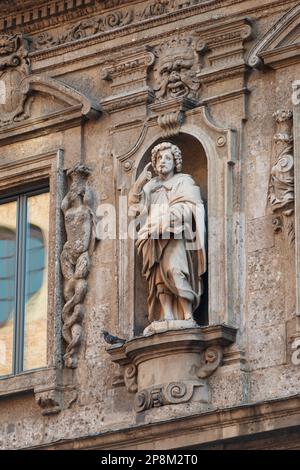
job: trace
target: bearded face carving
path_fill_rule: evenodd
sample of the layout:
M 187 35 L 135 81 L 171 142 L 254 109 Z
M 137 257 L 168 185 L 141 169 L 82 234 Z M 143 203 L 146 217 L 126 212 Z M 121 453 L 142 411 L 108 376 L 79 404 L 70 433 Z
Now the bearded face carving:
M 155 54 L 157 58 L 156 66 L 154 70 L 155 84 L 154 88 L 157 100 L 183 98 L 187 97 L 196 99 L 200 87 L 200 83 L 197 74 L 200 70 L 199 58 L 191 38 L 182 38 L 180 37 L 164 43 L 155 49 Z

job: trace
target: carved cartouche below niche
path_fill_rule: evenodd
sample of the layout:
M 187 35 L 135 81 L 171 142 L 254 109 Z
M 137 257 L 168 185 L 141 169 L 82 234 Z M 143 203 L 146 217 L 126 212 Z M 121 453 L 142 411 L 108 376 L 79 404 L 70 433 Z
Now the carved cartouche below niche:
M 64 295 L 65 303 L 62 313 L 62 320 L 63 322 L 62 333 L 67 345 L 64 357 L 66 367 L 73 368 L 77 367 L 77 355 L 82 337 L 82 321 L 84 314 L 84 308 L 83 304 L 88 288 L 88 282 L 87 280 L 90 268 L 90 259 L 94 249 L 95 243 L 95 219 L 92 207 L 92 193 L 87 183 L 87 179 L 90 174 L 89 168 L 79 162 L 70 170 L 67 173 L 71 181 L 68 192 L 63 200 L 61 207 L 64 215 L 65 227 L 67 238 L 61 256 L 61 268 L 64 279 Z
M 274 137 L 276 148 L 275 165 L 271 168 L 271 173 L 269 191 L 269 200 L 272 211 L 274 215 L 273 222 L 274 232 L 283 231 L 290 245 L 293 246 L 295 239 L 294 216 L 294 165 L 293 144 L 292 121 L 293 116 L 292 111 L 278 110 L 273 116 L 277 124 L 277 131 Z
M 27 90 L 23 90 L 21 85 L 23 80 L 30 74 L 30 64 L 28 56 L 28 42 L 22 34 L 18 33 L 12 36 L 4 35 L 0 35 L 0 121 L 0 125 L 9 124 L 26 118 L 29 114 L 29 108 L 30 100 L 27 99 Z

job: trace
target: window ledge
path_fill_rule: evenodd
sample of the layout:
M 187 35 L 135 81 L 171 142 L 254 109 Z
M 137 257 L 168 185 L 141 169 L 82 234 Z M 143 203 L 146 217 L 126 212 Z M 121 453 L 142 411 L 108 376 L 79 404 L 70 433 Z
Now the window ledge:
M 35 396 L 36 401 L 40 408 L 43 415 L 54 414 L 59 412 L 63 409 L 68 407 L 77 399 L 77 393 L 75 388 L 72 384 L 72 371 L 65 371 L 52 367 L 23 372 L 15 376 L 11 376 L 5 377 L 0 380 L 0 398 L 10 398 L 17 395 L 33 392 Z

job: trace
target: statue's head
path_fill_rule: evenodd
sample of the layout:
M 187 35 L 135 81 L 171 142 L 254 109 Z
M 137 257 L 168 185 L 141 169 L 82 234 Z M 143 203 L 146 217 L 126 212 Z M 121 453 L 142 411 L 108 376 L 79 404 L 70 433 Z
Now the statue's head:
M 176 172 L 182 172 L 182 155 L 180 150 L 177 146 L 172 144 L 169 142 L 164 142 L 155 146 L 152 151 L 151 158 L 152 166 L 156 174 L 161 175 L 159 174 L 165 175 L 173 171 Z
M 81 163 L 77 163 L 77 164 L 67 171 L 67 176 L 69 176 L 71 180 L 71 185 L 70 190 L 74 191 L 79 194 L 83 192 L 85 188 L 86 182 L 87 179 L 91 172 L 89 168 L 85 165 Z

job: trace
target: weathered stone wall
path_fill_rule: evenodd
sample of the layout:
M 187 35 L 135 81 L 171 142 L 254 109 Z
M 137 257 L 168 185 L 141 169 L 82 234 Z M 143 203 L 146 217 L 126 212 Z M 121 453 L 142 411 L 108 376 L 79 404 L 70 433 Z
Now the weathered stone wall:
M 176 419 L 277 399 L 287 399 L 300 392 L 300 366 L 292 363 L 292 343 L 297 336 L 295 252 L 298 240 L 290 244 L 284 230 L 274 232 L 273 215 L 268 199 L 271 170 L 275 160 L 274 136 L 278 130 L 272 114 L 280 109 L 293 111 L 292 83 L 300 78 L 300 62 L 296 52 L 293 59 L 283 58 L 281 67 L 273 58 L 277 46 L 297 42 L 296 34 L 286 41 L 283 28 L 280 45 L 268 42 L 262 52 L 273 50 L 273 56 L 264 55 L 269 63 L 256 68 L 247 64 L 254 46 L 291 9 L 297 6 L 298 1 L 247 0 L 234 2 L 229 0 L 184 2 L 143 1 L 124 2 L 82 2 L 82 6 L 51 15 L 42 5 L 56 2 L 41 2 L 42 19 L 21 25 L 14 9 L 17 26 L 7 24 L 7 33 L 24 32 L 32 39 L 29 43 L 30 76 L 38 75 L 60 81 L 102 108 L 95 120 L 90 120 L 78 109 L 81 98 L 66 89 L 61 95 L 48 85 L 41 89 L 32 85 L 31 94 L 33 100 L 29 117 L 23 121 L 6 123 L 0 126 L 0 176 L 5 181 L 8 165 L 48 153 L 63 152 L 62 169 L 67 170 L 80 161 L 91 169 L 89 184 L 94 196 L 93 210 L 97 218 L 97 208 L 102 203 L 118 206 L 119 194 L 126 194 L 144 154 L 165 131 L 156 118 L 160 112 L 149 106 L 153 98 L 151 63 L 153 48 L 179 33 L 189 36 L 196 35 L 200 52 L 200 97 L 196 107 L 183 111 L 184 124 L 174 131 L 197 136 L 197 129 L 212 141 L 229 129 L 235 129 L 236 143 L 219 140 L 215 148 L 223 154 L 207 167 L 219 169 L 223 181 L 208 180 L 211 194 L 225 186 L 215 213 L 230 224 L 224 228 L 225 237 L 216 259 L 224 285 L 218 305 L 224 304 L 223 311 L 208 311 L 209 323 L 224 323 L 238 328 L 236 342 L 225 348 L 223 363 L 208 380 L 211 390 L 211 402 L 203 408 L 197 402 L 154 408 L 138 415 L 133 408 L 134 395 L 127 391 L 120 376 L 119 366 L 112 363 L 101 333 L 104 329 L 127 339 L 133 336 L 134 322 L 134 265 L 131 245 L 121 245 L 118 240 L 96 240 L 88 281 L 89 289 L 84 300 L 83 337 L 79 348 L 77 368 L 67 370 L 61 366 L 65 344 L 61 338 L 60 326 L 63 280 L 58 271 L 58 260 L 65 237 L 62 214 L 51 209 L 51 222 L 60 224 L 51 246 L 57 256 L 50 259 L 49 271 L 59 273 L 50 277 L 50 294 L 60 297 L 54 312 L 49 307 L 48 348 L 49 370 L 45 376 L 29 376 L 15 386 L 11 378 L 0 380 L 0 448 L 23 448 L 50 445 L 59 441 L 72 441 L 89 436 L 131 430 L 128 447 L 156 446 L 159 439 L 159 423 L 176 423 Z M 290 422 L 269 424 L 263 422 L 263 409 L 257 413 L 256 432 L 288 426 Z M 157 424 L 157 436 L 133 441 L 143 425 Z M 191 431 L 173 444 L 161 442 L 161 446 L 197 444 Z M 218 439 L 241 436 L 244 431 L 236 425 L 229 435 L 220 432 Z M 66 176 L 58 180 L 60 202 L 67 191 Z M 210 132 L 200 109 L 204 105 L 212 123 Z M 59 171 L 56 163 L 48 173 L 52 179 Z M 119 440 L 126 449 L 126 435 L 115 439 L 117 449 Z M 29 1 L 23 11 L 36 11 Z M 220 160 L 229 158 L 221 174 Z M 26 169 L 15 177 L 17 185 Z M 113 445 L 98 441 L 97 447 Z M 212 279 L 210 288 L 216 289 L 217 283 Z M 37 165 L 35 173 L 37 179 L 40 171 Z M 223 193 L 229 197 L 227 201 L 222 200 Z M 288 408 L 282 414 L 288 416 Z

